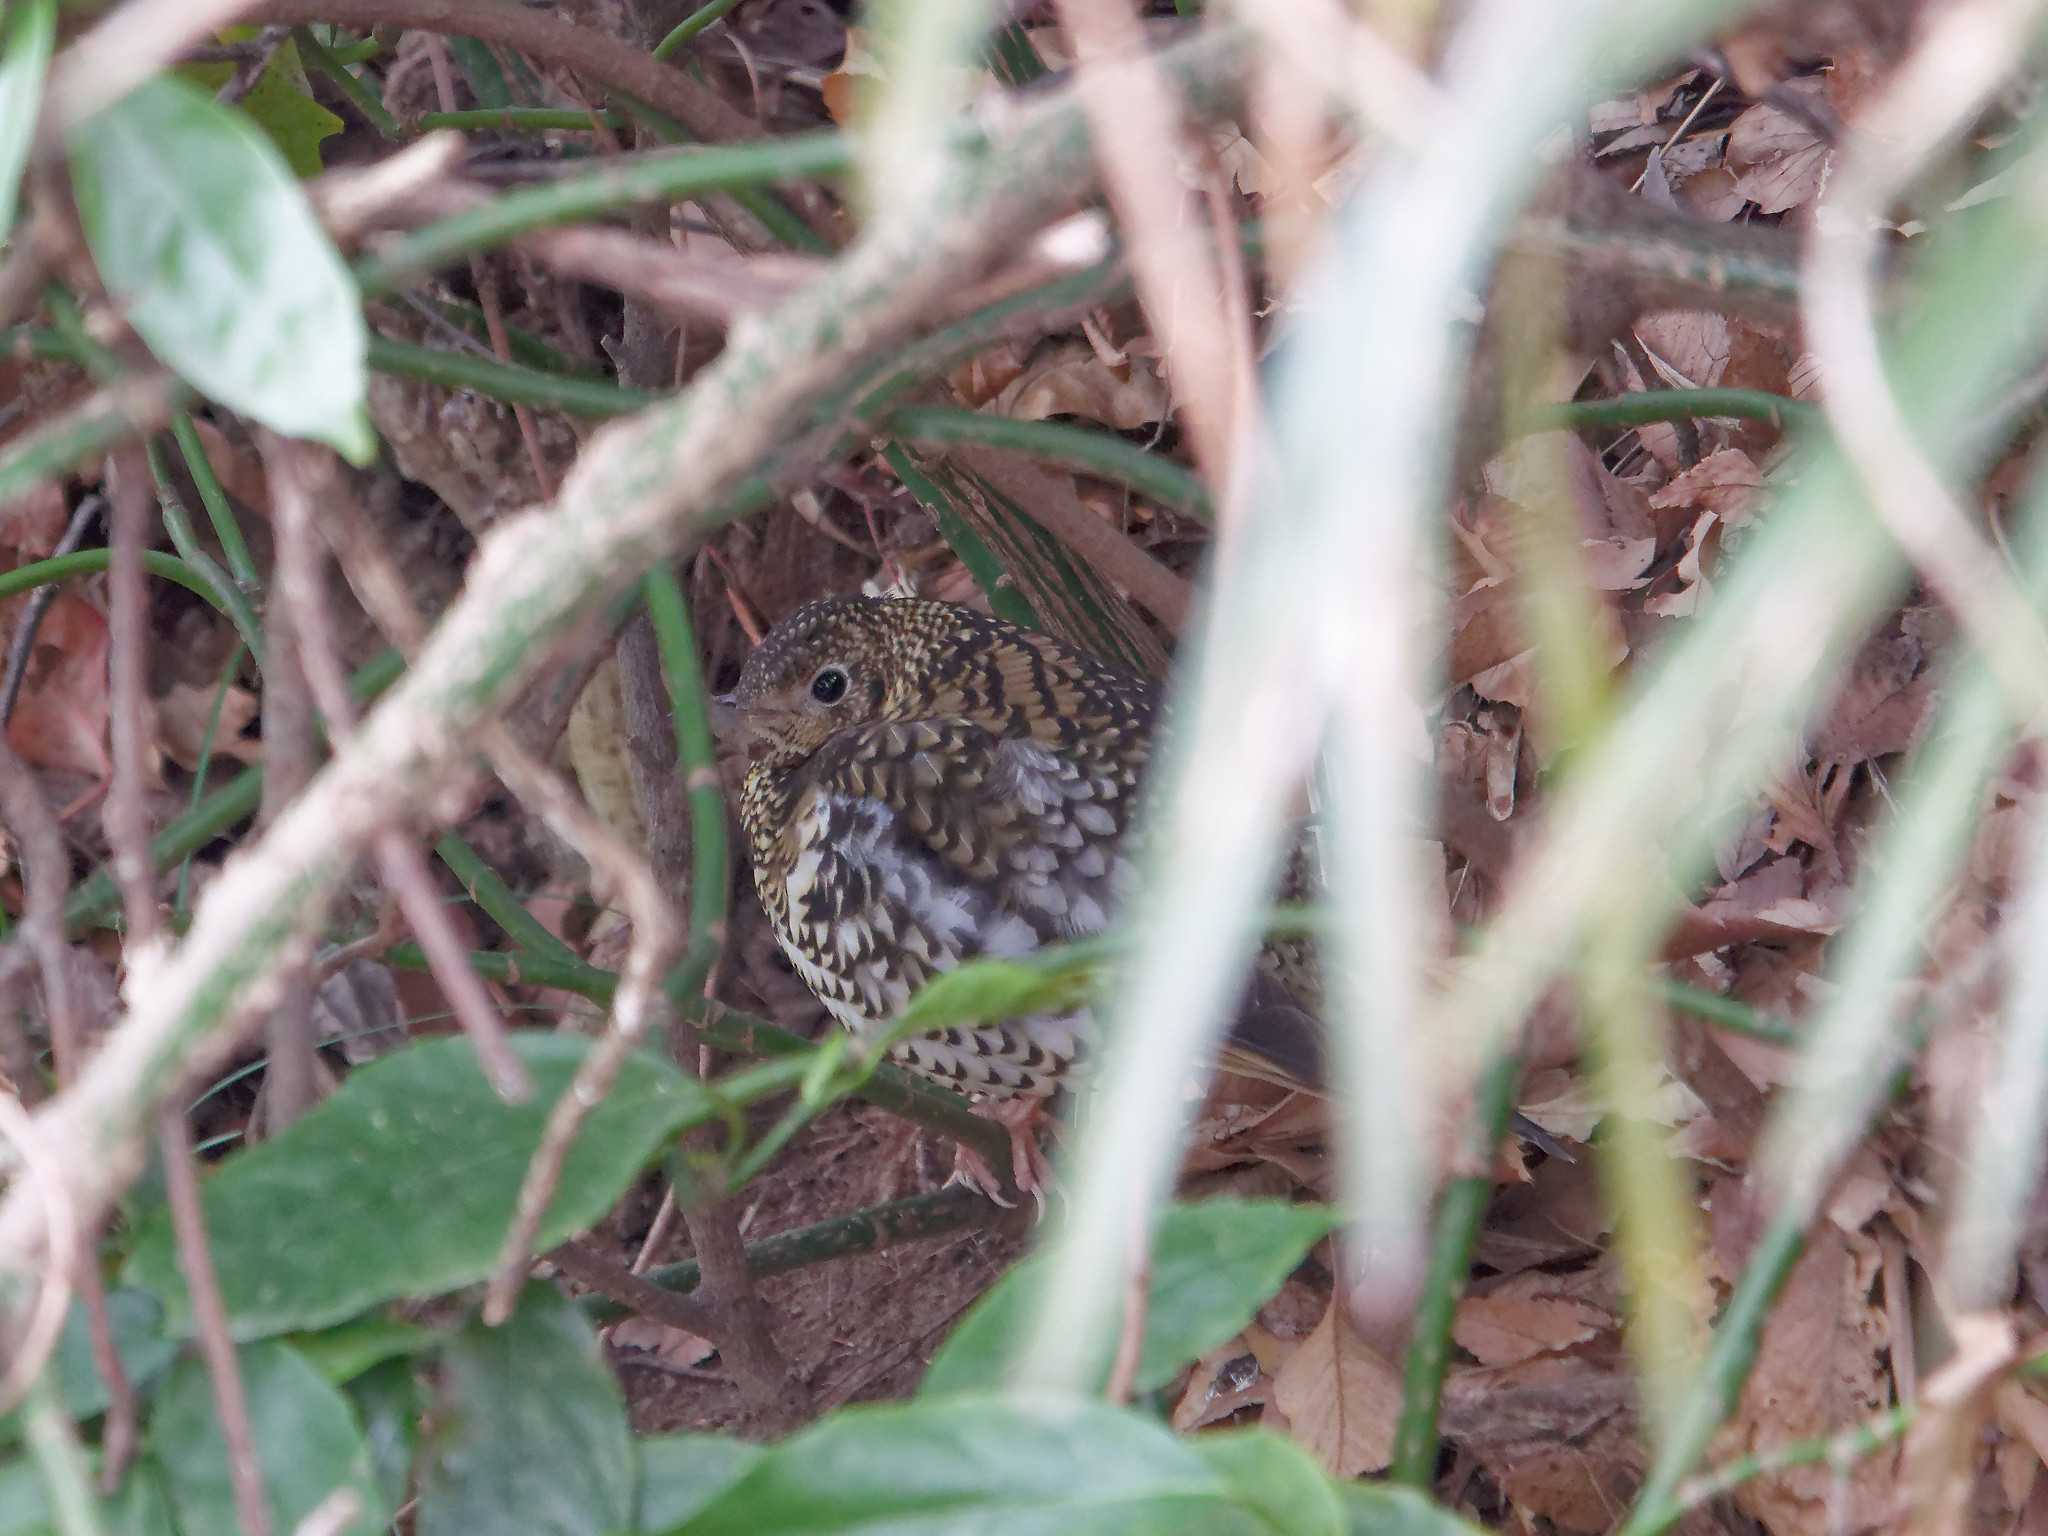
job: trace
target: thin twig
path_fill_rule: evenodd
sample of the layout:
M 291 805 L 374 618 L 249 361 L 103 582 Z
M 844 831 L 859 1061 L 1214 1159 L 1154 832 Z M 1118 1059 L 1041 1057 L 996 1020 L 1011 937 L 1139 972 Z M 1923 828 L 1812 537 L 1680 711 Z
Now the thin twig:
M 112 772 L 105 817 L 112 869 L 121 894 L 130 943 L 130 982 L 134 982 L 139 964 L 155 944 L 159 925 L 153 870 L 149 856 L 151 835 L 146 800 L 146 698 L 149 603 L 142 558 L 153 504 L 147 470 L 140 450 L 130 448 L 114 458 L 111 476 L 111 562 L 109 568 L 109 701 Z
M 624 908 L 633 921 L 633 941 L 614 997 L 610 1026 L 598 1047 L 589 1053 L 551 1112 L 521 1186 L 513 1221 L 504 1238 L 482 1311 L 486 1322 L 495 1325 L 509 1318 L 532 1244 L 559 1181 L 562 1166 L 585 1118 L 604 1098 L 659 1007 L 661 977 L 680 944 L 681 932 L 654 873 L 640 856 L 583 805 L 560 777 L 528 756 L 501 727 L 488 731 L 488 750 L 499 775 L 515 794 L 591 864 L 595 883 L 609 901 Z
M 280 587 L 274 607 L 291 613 L 308 679 L 336 742 L 346 741 L 355 731 L 354 707 L 331 628 L 316 528 L 335 471 L 332 453 L 309 445 L 290 443 L 265 432 L 260 437 L 272 487 L 277 531 Z M 389 826 L 373 834 L 372 850 L 380 875 L 412 926 L 459 1023 L 477 1051 L 479 1062 L 496 1091 L 509 1102 L 522 1102 L 533 1090 L 523 1063 L 510 1048 L 503 1019 L 474 970 L 466 963 L 467 947 L 439 893 L 424 854 L 405 832 Z
M 183 1116 L 176 1108 L 166 1108 L 159 1118 L 159 1139 L 166 1193 L 179 1263 L 189 1294 L 196 1341 L 207 1368 L 227 1459 L 241 1536 L 270 1536 L 269 1510 L 230 1325 L 207 1237 L 199 1188 L 189 1136 Z
M 718 1343 L 718 1321 L 711 1306 L 676 1289 L 658 1285 L 583 1242 L 570 1242 L 550 1251 L 546 1256 L 557 1269 L 624 1309 Z
M 83 1041 L 74 1005 L 69 954 L 64 944 L 63 913 L 69 881 L 69 859 L 62 831 L 25 764 L 15 754 L 0 729 L 0 818 L 11 828 L 23 853 L 25 910 L 17 940 L 33 952 L 38 964 L 56 1079 L 61 1088 L 74 1080 L 82 1063 Z M 103 1486 L 110 1492 L 124 1473 L 137 1444 L 135 1391 L 114 1343 L 103 1284 L 89 1234 L 81 1233 L 74 1251 L 67 1256 L 53 1248 L 51 1261 L 68 1267 L 85 1302 L 89 1336 L 95 1366 L 107 1388 L 108 1404 L 101 1438 Z M 23 1081 L 23 1095 L 28 1098 L 29 1081 Z
M 1143 1222 L 1133 1224 L 1130 1253 L 1126 1264 L 1124 1306 L 1120 1330 L 1104 1394 L 1110 1402 L 1124 1404 L 1130 1401 L 1143 1352 L 1150 1284 L 1150 1231 Z
M 264 28 L 253 45 L 238 58 L 230 75 L 216 93 L 216 100 L 223 105 L 233 105 L 240 102 L 257 82 L 289 35 L 290 28 L 275 25 Z

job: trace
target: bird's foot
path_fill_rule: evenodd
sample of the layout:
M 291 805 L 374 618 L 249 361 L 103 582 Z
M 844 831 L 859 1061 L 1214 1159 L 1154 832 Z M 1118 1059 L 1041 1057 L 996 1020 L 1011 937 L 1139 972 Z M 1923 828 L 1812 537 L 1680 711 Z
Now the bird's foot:
M 1003 1127 L 1009 1137 L 1011 1157 L 1011 1180 L 1017 1191 L 1033 1197 L 1042 1219 L 1045 1209 L 1045 1193 L 1052 1183 L 1052 1169 L 1039 1143 L 1038 1130 L 1045 1117 L 1045 1101 L 1038 1097 L 1020 1095 L 1010 1099 L 985 1101 L 974 1106 L 975 1113 Z M 1003 1179 L 979 1152 L 963 1143 L 957 1146 L 953 1171 L 948 1184 L 964 1184 L 1004 1208 L 1014 1208 L 1015 1202 L 1005 1196 Z

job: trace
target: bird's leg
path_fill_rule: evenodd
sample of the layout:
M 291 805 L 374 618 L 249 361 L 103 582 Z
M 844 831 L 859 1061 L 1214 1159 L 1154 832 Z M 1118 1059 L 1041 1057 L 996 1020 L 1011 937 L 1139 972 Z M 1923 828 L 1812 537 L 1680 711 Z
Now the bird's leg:
M 1003 1127 L 1010 1141 L 1012 1180 L 1019 1191 L 1033 1196 L 1043 1214 L 1046 1189 L 1051 1186 L 1052 1170 L 1039 1144 L 1038 1129 L 1045 1116 L 1045 1099 L 1034 1095 L 1017 1095 L 1006 1099 L 986 1100 L 973 1106 L 973 1112 Z M 1003 1181 L 982 1154 L 963 1143 L 956 1147 L 954 1168 L 948 1184 L 964 1184 L 1007 1209 L 1015 1204 L 1002 1195 Z

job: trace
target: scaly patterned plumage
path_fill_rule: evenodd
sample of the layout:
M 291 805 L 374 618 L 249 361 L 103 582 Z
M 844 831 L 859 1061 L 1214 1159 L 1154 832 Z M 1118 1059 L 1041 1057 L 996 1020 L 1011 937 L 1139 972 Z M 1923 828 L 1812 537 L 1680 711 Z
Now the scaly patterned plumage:
M 930 976 L 977 957 L 1017 955 L 1109 927 L 1133 884 L 1127 836 L 1135 820 L 1160 712 L 1159 688 L 1088 658 L 1054 639 L 947 604 L 918 600 L 829 598 L 808 604 L 777 625 L 748 659 L 733 702 L 756 754 L 740 801 L 759 896 L 786 955 L 834 1017 L 859 1034 L 888 1024 Z M 902 1064 L 944 1085 L 999 1101 L 1050 1097 L 1089 1048 L 1086 1013 L 1036 1017 L 906 1039 L 893 1049 Z M 1313 970 L 1303 943 L 1268 946 L 1245 1015 L 1278 1043 L 1260 1054 L 1283 1081 L 1312 1073 Z

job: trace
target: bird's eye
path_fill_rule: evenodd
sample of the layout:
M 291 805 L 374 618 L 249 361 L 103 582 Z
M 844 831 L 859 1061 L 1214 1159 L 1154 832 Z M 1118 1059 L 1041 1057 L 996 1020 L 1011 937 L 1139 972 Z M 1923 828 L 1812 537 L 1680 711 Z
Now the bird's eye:
M 849 682 L 848 674 L 842 667 L 829 666 L 820 670 L 812 679 L 809 690 L 812 697 L 819 702 L 828 706 L 837 703 L 846 693 Z

